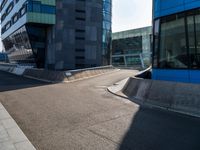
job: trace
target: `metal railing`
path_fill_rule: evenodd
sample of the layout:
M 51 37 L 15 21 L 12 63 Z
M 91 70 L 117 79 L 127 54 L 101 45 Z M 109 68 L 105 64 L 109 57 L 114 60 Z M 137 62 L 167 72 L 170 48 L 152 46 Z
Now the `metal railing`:
M 144 69 L 150 66 L 151 64 L 151 53 L 141 53 L 139 54 L 124 54 L 116 55 L 112 55 L 112 65 L 118 67 L 140 67 Z M 118 62 L 114 59 L 118 58 L 120 59 L 121 57 L 121 61 L 119 62 Z M 135 58 L 135 63 L 132 61 L 128 61 L 128 57 L 130 60 L 132 57 L 133 61 Z M 140 61 L 137 61 L 138 60 Z

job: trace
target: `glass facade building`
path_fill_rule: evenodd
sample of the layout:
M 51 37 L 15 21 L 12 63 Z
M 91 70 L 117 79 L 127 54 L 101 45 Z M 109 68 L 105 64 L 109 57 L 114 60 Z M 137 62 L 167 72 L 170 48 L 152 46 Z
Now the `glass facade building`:
M 103 39 L 102 37 L 103 41 L 102 43 L 103 45 L 103 64 L 105 64 L 105 65 L 110 63 L 111 53 L 111 39 L 112 27 L 111 29 L 112 23 L 112 0 L 103 0 Z
M 32 64 L 39 68 L 55 69 L 57 70 L 72 69 L 108 65 L 110 56 L 111 32 L 111 16 L 112 4 L 111 0 L 106 0 L 98 1 L 100 0 L 90 1 L 76 0 L 72 1 L 60 0 L 3 0 L 0 2 L 1 20 L 1 27 L 2 41 L 11 63 Z
M 152 31 L 152 27 L 146 27 L 142 28 L 136 29 L 131 30 L 114 33 L 113 32 L 112 39 L 112 64 L 115 66 L 119 66 L 124 67 L 122 66 L 128 67 L 132 67 L 144 65 L 147 67 L 148 66 L 151 64 L 151 43 Z M 143 63 L 145 64 L 140 64 Z
M 56 16 L 55 12 L 56 10 L 56 5 L 55 0 L 50 1 L 38 0 L 37 1 L 31 0 L 3 0 L 1 3 L 1 34 L 2 34 L 1 38 L 7 54 L 8 54 L 10 62 L 14 63 L 27 64 L 32 64 L 36 67 L 41 68 L 45 66 L 45 62 L 46 42 L 47 37 L 46 36 L 47 28 L 55 24 L 55 20 Z
M 173 1 L 169 0 L 154 0 L 154 27 L 153 65 L 153 79 L 159 80 L 176 81 L 194 83 L 200 83 L 200 0 L 193 1 L 193 0 L 182 1 L 178 0 Z
M 9 62 L 8 57 L 6 53 L 0 53 L 0 62 L 7 63 Z

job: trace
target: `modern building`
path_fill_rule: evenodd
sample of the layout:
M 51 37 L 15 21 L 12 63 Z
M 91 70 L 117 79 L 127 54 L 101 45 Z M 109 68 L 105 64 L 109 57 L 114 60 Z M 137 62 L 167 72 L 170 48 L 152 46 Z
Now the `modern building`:
M 0 63 L 4 62 L 2 63 L 8 63 L 9 62 L 7 54 L 5 53 L 0 52 Z
M 140 28 L 136 29 L 119 32 L 113 33 L 112 36 L 112 63 L 114 66 L 129 67 L 148 67 L 151 63 L 151 43 L 152 31 L 152 27 L 150 26 L 148 27 Z
M 156 80 L 162 80 L 182 82 L 193 83 L 200 83 L 200 0 L 154 0 L 153 13 L 154 30 L 153 54 L 153 72 L 152 77 Z
M 30 63 L 35 64 L 38 68 L 54 69 L 58 70 L 71 69 L 108 65 L 110 61 L 111 33 L 111 18 L 112 0 L 2 0 L 0 8 L 1 15 L 2 39 L 3 44 L 11 62 L 16 63 Z

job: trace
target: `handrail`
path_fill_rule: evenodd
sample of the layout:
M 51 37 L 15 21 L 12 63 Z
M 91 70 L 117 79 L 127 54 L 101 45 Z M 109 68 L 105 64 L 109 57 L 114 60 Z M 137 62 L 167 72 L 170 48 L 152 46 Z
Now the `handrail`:
M 77 72 L 90 70 L 94 70 L 101 69 L 110 68 L 114 67 L 111 65 L 107 65 L 109 66 L 102 66 L 98 67 L 86 68 L 82 69 L 70 70 L 64 72 L 66 73 L 73 72 Z

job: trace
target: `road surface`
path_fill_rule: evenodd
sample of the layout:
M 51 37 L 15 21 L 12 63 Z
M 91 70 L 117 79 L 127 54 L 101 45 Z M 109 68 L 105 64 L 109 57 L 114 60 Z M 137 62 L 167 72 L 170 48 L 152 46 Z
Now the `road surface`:
M 80 81 L 70 83 L 50 84 L 21 77 L 2 72 L 0 72 L 0 101 L 5 107 L 35 147 L 39 150 L 126 150 L 200 150 L 200 119 L 179 114 L 156 109 L 141 107 L 134 103 L 126 99 L 120 98 L 111 94 L 106 90 L 108 86 L 129 76 L 133 76 L 136 71 L 126 70 L 122 70 L 115 72 L 109 73 L 96 77 Z

